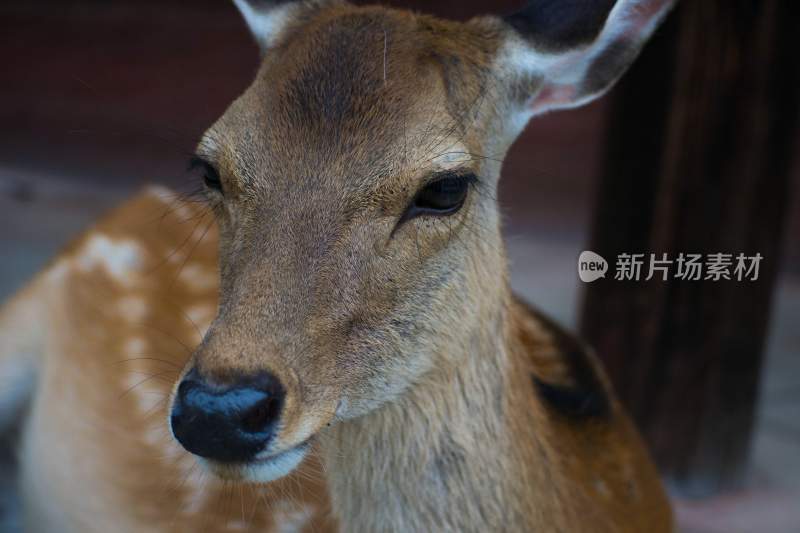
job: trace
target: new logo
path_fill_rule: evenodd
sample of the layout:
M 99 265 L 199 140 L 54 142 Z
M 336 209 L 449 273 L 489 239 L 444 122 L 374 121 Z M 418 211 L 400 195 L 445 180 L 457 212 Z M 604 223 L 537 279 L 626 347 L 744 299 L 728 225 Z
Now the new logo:
M 587 283 L 592 282 L 600 278 L 605 277 L 605 273 L 608 271 L 608 263 L 603 257 L 591 251 L 583 251 L 578 258 L 578 274 L 581 280 Z

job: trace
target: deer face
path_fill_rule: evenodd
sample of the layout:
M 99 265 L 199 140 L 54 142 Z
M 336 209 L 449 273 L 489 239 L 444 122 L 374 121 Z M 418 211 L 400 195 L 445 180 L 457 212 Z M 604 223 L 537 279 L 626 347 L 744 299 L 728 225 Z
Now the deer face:
M 665 2 L 642 22 L 623 12 L 609 18 L 610 6 L 549 24 L 539 14 L 456 23 L 384 8 L 359 8 L 340 3 L 275 3 L 260 7 L 237 1 L 262 48 L 263 60 L 254 82 L 205 135 L 198 148 L 197 160 L 220 230 L 221 295 L 218 315 L 174 391 L 171 424 L 176 439 L 223 477 L 269 480 L 286 474 L 300 462 L 312 438 L 331 423 L 363 415 L 398 397 L 428 374 L 459 363 L 487 317 L 496 315 L 505 302 L 505 268 L 495 199 L 500 160 L 527 120 L 538 112 L 575 105 L 597 96 L 611 84 L 642 44 L 644 27 L 664 12 Z

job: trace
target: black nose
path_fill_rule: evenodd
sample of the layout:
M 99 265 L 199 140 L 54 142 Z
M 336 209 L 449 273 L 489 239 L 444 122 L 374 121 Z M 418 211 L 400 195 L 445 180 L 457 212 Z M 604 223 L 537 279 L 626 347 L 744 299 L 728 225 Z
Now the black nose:
M 173 434 L 186 450 L 196 455 L 222 462 L 247 462 L 266 447 L 274 432 L 280 417 L 285 395 L 284 389 L 276 377 L 268 373 L 262 373 L 253 377 L 238 379 L 227 385 L 212 384 L 203 378 L 194 368 L 184 378 L 179 386 L 172 410 L 171 419 Z

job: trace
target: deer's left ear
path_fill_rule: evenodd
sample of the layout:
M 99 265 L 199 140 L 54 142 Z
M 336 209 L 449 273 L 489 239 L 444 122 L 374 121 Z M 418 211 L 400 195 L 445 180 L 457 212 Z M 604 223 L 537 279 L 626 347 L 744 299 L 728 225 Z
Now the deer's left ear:
M 274 45 L 281 33 L 292 20 L 306 11 L 317 8 L 326 2 L 322 0 L 233 0 L 243 17 L 263 53 L 267 49 Z
M 524 95 L 520 110 L 524 123 L 530 117 L 553 110 L 576 107 L 589 102 L 605 93 L 624 72 L 636 57 L 644 44 L 673 5 L 673 0 L 530 0 L 522 11 L 501 19 L 506 30 L 505 41 L 501 47 L 497 65 L 505 76 L 531 81 L 522 87 L 531 87 L 531 93 Z

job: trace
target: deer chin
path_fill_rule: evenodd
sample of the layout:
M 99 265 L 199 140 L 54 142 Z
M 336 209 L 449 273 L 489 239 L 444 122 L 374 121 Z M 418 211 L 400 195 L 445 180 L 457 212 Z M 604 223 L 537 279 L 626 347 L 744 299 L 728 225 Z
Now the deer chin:
M 205 459 L 198 459 L 211 473 L 224 480 L 258 483 L 266 483 L 288 475 L 299 466 L 312 447 L 309 439 L 300 444 L 277 453 L 263 453 L 258 455 L 251 461 L 244 463 L 222 463 Z

